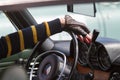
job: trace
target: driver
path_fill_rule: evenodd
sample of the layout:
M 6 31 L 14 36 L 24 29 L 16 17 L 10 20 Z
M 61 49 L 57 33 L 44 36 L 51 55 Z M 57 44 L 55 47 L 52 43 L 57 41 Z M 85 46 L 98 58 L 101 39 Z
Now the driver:
M 88 29 L 85 25 L 85 24 L 78 22 L 71 17 L 72 16 L 67 15 L 63 18 L 58 18 L 49 22 L 44 22 L 40 24 L 36 25 L 32 25 L 31 27 L 25 28 L 21 30 L 19 30 L 16 32 L 3 37 L 1 37 L 0 42 L 0 59 L 8 57 L 21 51 L 25 49 L 32 48 L 33 48 L 38 41 L 42 41 L 49 37 L 50 36 L 54 34 L 58 33 L 62 31 L 69 31 L 69 30 L 74 32 L 77 35 L 82 35 L 78 37 L 82 38 L 80 39 L 87 41 L 85 42 L 90 42 L 91 40 L 91 36 L 89 35 L 90 31 Z

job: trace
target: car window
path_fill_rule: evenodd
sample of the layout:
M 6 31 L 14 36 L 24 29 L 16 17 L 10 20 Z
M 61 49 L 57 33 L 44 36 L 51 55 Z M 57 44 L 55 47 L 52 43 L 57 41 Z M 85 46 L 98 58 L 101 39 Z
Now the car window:
M 96 8 L 97 10 L 96 17 L 92 17 L 78 14 L 74 14 L 67 12 L 66 5 L 52 6 L 40 7 L 34 8 L 30 8 L 28 9 L 38 23 L 40 23 L 47 20 L 47 21 L 60 17 L 65 17 L 63 16 L 67 14 L 70 15 L 78 21 L 85 23 L 89 28 L 92 34 L 93 29 L 96 29 L 100 31 L 100 35 L 99 36 L 103 37 L 107 37 L 111 38 L 118 39 L 120 40 L 120 38 L 118 34 L 120 34 L 120 30 L 119 32 L 120 26 L 119 28 L 120 22 L 119 23 L 120 15 L 120 2 L 99 2 L 101 3 L 96 3 Z M 56 34 L 58 35 L 51 38 L 58 39 L 64 39 L 66 40 L 70 38 L 71 37 L 67 35 L 69 34 L 61 33 L 63 34 L 59 33 L 61 34 Z
M 3 36 L 4 36 L 11 33 L 16 31 L 16 30 L 12 24 L 1 10 L 0 12 L 0 37 Z
M 77 20 L 85 23 L 85 19 L 83 15 L 74 14 L 69 12 L 67 12 L 67 6 L 65 5 L 54 5 L 56 6 L 51 6 L 39 7 L 35 8 L 37 7 L 33 8 L 30 8 L 28 9 L 37 22 L 38 23 L 42 23 L 44 21 L 49 21 L 57 18 L 64 17 L 66 15 L 70 15 L 75 19 Z M 58 34 L 56 34 L 50 37 L 54 40 L 67 40 L 71 39 L 71 38 L 68 33 L 64 32 Z
M 103 27 L 104 32 L 104 36 L 107 37 L 114 38 L 115 39 L 119 39 L 120 41 L 120 35 L 119 37 L 120 31 L 119 32 L 120 28 L 120 1 L 116 2 L 105 2 L 99 3 L 97 4 L 97 8 L 99 13 L 99 17 L 101 17 L 99 21 L 102 21 L 100 22 L 101 26 L 102 27 Z
M 95 27 L 96 30 L 97 28 L 100 32 L 100 36 L 105 37 L 116 39 L 120 40 L 120 35 L 119 37 L 120 31 L 119 32 L 120 28 L 119 25 L 120 27 L 120 1 L 117 2 L 100 2 L 96 3 L 96 8 L 97 10 L 96 17 L 86 17 L 86 21 L 88 25 L 88 27 L 93 28 L 93 29 L 91 29 L 92 31 Z
M 66 6 L 64 5 L 60 5 L 58 6 L 48 6 L 44 7 L 30 8 L 28 9 L 38 23 L 42 23 L 44 21 L 50 21 L 57 18 L 62 17 L 64 17 L 65 14 L 68 14 L 66 10 Z M 62 33 L 56 34 L 50 37 L 53 39 L 56 40 L 63 40 L 70 39 L 70 38 L 69 34 L 68 34 L 64 32 Z M 64 38 L 63 36 L 64 34 Z

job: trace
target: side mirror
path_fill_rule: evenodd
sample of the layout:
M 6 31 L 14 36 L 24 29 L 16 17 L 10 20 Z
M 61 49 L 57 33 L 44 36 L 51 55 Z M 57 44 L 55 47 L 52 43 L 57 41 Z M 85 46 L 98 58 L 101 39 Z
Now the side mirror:
M 96 2 L 92 1 L 88 3 L 82 3 L 68 4 L 67 7 L 67 11 L 70 12 L 74 13 L 81 14 L 89 16 L 91 16 L 95 17 L 96 9 L 95 3 Z

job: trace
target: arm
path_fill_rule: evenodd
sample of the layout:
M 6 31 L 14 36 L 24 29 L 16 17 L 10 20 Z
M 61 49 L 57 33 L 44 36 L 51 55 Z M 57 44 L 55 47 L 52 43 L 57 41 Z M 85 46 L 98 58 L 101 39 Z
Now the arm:
M 84 40 L 90 41 L 92 36 L 88 35 L 90 31 L 87 28 L 83 23 L 78 22 L 71 17 L 69 16 L 65 16 L 65 18 L 59 18 L 49 22 L 44 22 L 40 24 L 36 25 L 34 25 L 30 27 L 20 30 L 17 32 L 13 33 L 1 38 L 0 41 L 0 59 L 12 55 L 21 51 L 28 48 L 33 48 L 35 44 L 39 41 L 43 41 L 44 40 L 51 35 L 61 32 L 63 30 L 68 30 L 72 31 L 76 34 L 78 35 L 82 35 Z
M 56 19 L 52 21 L 48 22 L 44 22 L 40 24 L 36 25 L 34 25 L 30 27 L 20 30 L 17 32 L 13 33 L 1 38 L 0 41 L 0 58 L 8 57 L 9 56 L 19 52 L 25 49 L 29 48 L 33 48 L 35 44 L 39 41 L 43 41 L 44 40 L 51 35 L 56 34 L 54 33 L 58 33 L 62 31 L 62 27 L 65 23 L 64 22 L 64 18 L 59 18 L 61 19 Z

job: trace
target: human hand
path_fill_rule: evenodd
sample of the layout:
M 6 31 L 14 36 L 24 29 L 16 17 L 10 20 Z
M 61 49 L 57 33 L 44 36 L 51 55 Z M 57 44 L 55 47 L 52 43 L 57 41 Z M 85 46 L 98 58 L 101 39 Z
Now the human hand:
M 77 35 L 77 36 L 79 40 L 87 43 L 91 43 L 92 37 L 92 35 L 90 34 L 88 34 L 84 37 L 80 36 L 82 35 Z
M 78 34 L 78 38 L 82 37 L 81 38 L 81 39 L 88 43 L 92 42 L 91 41 L 91 35 L 89 33 L 91 32 L 89 30 L 84 23 L 79 22 L 72 18 L 71 16 L 67 15 L 65 17 L 65 26 L 62 28 L 67 31 L 73 31 L 77 36 Z

